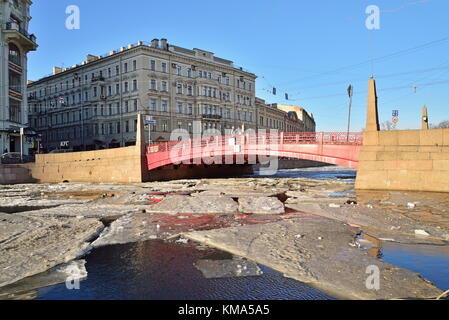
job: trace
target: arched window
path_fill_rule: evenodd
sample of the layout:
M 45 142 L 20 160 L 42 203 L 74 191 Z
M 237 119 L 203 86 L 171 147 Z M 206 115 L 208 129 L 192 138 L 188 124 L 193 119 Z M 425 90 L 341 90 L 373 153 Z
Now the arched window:
M 14 44 L 13 43 L 9 43 L 9 61 L 13 62 L 15 64 L 20 66 L 21 64 L 21 56 L 19 48 Z

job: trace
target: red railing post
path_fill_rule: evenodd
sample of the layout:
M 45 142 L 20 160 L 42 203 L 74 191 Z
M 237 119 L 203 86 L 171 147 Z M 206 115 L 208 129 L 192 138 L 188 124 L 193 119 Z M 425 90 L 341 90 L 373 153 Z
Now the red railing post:
M 324 132 L 320 132 L 320 144 L 319 142 L 320 148 L 319 148 L 320 150 L 320 155 L 324 154 L 323 153 L 324 137 Z

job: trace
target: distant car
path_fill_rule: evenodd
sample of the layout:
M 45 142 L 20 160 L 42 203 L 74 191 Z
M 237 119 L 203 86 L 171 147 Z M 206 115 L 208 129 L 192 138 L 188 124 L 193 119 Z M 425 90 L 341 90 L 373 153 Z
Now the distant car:
M 5 164 L 17 164 L 22 163 L 22 161 L 21 154 L 16 152 L 12 152 L 10 153 L 6 153 L 0 156 L 0 163 Z M 35 157 L 31 155 L 23 155 L 23 162 L 33 162 L 35 161 Z

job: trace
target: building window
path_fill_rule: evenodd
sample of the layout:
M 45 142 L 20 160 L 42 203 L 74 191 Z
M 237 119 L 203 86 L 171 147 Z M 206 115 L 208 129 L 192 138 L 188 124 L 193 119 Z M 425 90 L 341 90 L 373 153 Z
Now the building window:
M 176 93 L 178 94 L 182 94 L 183 92 L 182 84 L 180 83 L 178 83 L 177 86 Z
M 168 90 L 167 83 L 166 81 L 162 81 L 161 85 L 161 89 L 162 91 L 167 92 Z
M 189 68 L 187 71 L 187 76 L 190 78 L 192 78 L 192 69 Z
M 164 112 L 168 112 L 168 105 L 167 101 L 163 100 L 162 99 L 161 106 L 161 111 Z
M 17 101 L 12 99 L 9 99 L 9 120 L 13 122 L 21 123 L 22 121 L 21 117 L 22 117 L 21 113 L 21 109 L 20 102 Z
M 136 71 L 137 69 L 137 61 L 135 60 L 133 60 L 133 71 Z
M 9 70 L 9 89 L 14 91 L 15 92 L 20 93 L 22 92 L 22 88 L 21 75 L 11 70 Z
M 152 111 L 156 111 L 157 109 L 157 104 L 155 99 L 151 99 L 150 102 L 150 110 Z
M 125 63 L 124 66 L 124 73 L 127 73 L 128 71 L 128 63 Z
M 176 67 L 176 75 L 179 75 L 179 77 L 182 73 L 182 67 L 178 65 Z
M 156 71 L 156 62 L 155 60 L 151 60 L 150 63 L 150 68 L 152 71 Z
M 191 115 L 193 114 L 193 108 L 192 104 L 188 104 L 188 114 Z
M 165 73 L 167 72 L 167 64 L 166 63 L 162 63 L 162 72 Z
M 168 123 L 165 119 L 162 123 L 162 131 L 164 132 L 168 132 Z
M 137 91 L 138 90 L 137 81 L 138 80 L 133 80 L 133 91 Z
M 153 78 L 150 82 L 150 89 L 152 90 L 156 90 L 156 84 L 157 86 L 156 81 L 155 78 L 154 80 Z M 165 91 L 164 89 L 163 91 Z
M 178 113 L 182 114 L 183 112 L 183 104 L 182 103 L 178 103 L 177 107 L 178 105 L 178 111 L 177 109 Z
M 16 45 L 12 43 L 10 43 L 9 46 L 9 61 L 12 62 L 17 65 L 21 66 L 21 58 L 20 51 Z

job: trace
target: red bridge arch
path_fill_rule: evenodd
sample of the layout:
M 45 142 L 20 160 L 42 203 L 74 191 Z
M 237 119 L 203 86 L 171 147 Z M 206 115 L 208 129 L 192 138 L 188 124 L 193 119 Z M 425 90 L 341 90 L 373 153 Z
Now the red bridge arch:
M 222 160 L 215 164 L 241 163 L 244 159 L 248 160 L 267 156 L 293 158 L 317 161 L 341 166 L 353 169 L 357 169 L 360 150 L 363 144 L 363 133 L 357 133 L 307 133 L 301 132 L 297 133 L 287 132 L 289 133 L 265 134 L 252 134 L 225 136 L 218 136 L 154 144 L 147 147 L 146 153 L 148 170 L 153 170 L 167 165 L 188 164 L 210 164 L 211 158 Z

